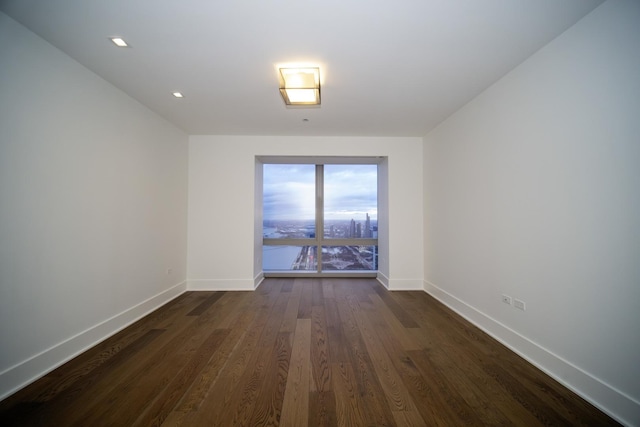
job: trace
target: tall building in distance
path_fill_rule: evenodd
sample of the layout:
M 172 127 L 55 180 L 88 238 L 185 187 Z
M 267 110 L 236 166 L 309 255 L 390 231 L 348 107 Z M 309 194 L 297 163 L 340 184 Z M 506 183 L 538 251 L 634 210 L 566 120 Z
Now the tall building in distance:
M 348 229 L 346 231 L 346 238 L 374 238 L 374 229 L 371 224 L 371 220 L 368 213 L 366 213 L 366 219 L 364 225 L 361 222 L 357 222 L 353 219 L 351 219 Z
M 363 237 L 366 238 L 371 238 L 372 236 L 372 232 L 369 214 L 367 212 L 366 217 L 364 233 Z

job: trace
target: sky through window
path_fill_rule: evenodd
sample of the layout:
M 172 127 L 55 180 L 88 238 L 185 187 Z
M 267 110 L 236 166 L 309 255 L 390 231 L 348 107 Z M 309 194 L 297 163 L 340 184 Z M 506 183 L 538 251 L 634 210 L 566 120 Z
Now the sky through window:
M 313 220 L 315 215 L 315 165 L 265 164 L 263 178 L 263 220 Z M 348 220 L 355 217 L 363 217 L 368 213 L 372 220 L 377 219 L 377 165 L 325 165 L 324 169 L 325 203 L 325 220 Z

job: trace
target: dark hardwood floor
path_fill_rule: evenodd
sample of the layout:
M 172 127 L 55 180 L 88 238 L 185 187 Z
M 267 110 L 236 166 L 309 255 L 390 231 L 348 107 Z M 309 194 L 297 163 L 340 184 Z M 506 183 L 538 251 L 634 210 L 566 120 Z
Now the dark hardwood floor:
M 266 279 L 255 292 L 188 292 L 0 403 L 0 424 L 4 426 L 146 426 L 150 425 L 217 426 L 424 426 L 520 425 L 524 426 L 617 425 L 614 421 L 510 351 L 423 292 L 388 292 L 373 279 Z

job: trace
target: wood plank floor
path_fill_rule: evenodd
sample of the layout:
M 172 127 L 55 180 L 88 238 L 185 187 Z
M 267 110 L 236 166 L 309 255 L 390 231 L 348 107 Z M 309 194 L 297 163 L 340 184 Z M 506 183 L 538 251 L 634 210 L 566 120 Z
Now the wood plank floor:
M 373 279 L 266 279 L 255 292 L 188 292 L 0 403 L 0 423 L 4 426 L 178 426 L 440 426 L 507 425 L 514 426 L 617 425 L 615 422 L 423 292 L 389 292 Z

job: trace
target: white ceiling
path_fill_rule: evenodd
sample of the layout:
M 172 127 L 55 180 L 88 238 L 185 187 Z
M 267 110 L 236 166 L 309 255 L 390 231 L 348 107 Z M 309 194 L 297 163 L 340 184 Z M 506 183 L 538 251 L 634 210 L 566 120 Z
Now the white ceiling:
M 1 10 L 143 104 L 191 134 L 371 136 L 424 136 L 428 131 L 597 6 L 602 0 L 181 0 L 0 0 Z M 319 64 L 323 77 L 321 108 L 286 109 L 278 90 L 277 65 L 287 63 Z M 121 35 L 133 47 L 126 49 L 116 48 L 107 38 Z M 172 91 L 183 91 L 185 99 L 173 98 Z

